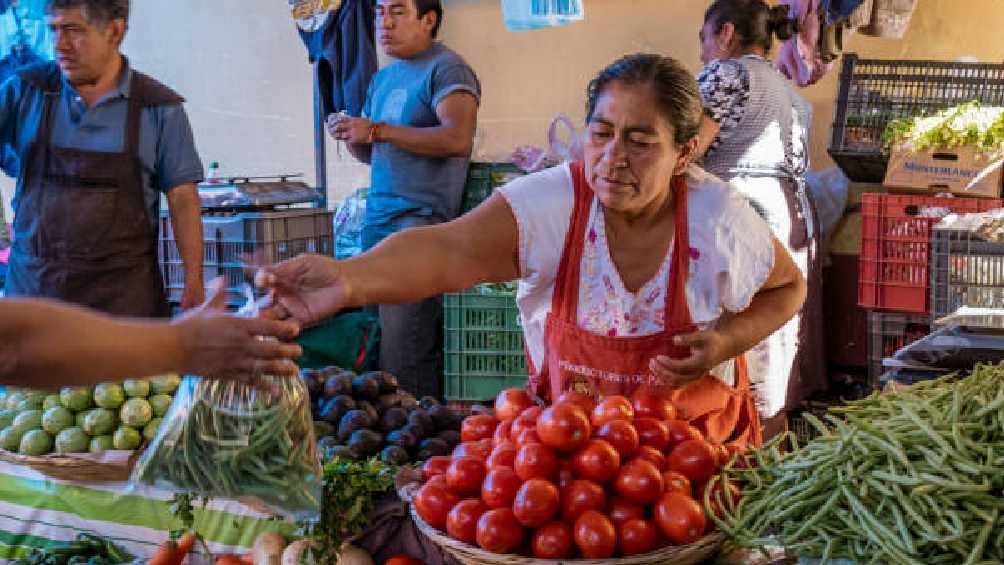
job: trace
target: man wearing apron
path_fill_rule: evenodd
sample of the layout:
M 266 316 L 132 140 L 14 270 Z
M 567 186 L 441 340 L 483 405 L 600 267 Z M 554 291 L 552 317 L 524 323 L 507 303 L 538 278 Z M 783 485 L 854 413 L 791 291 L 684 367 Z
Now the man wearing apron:
M 6 296 L 35 296 L 66 300 L 118 315 L 143 316 L 169 316 L 157 252 L 160 194 L 166 192 L 178 247 L 185 267 L 184 309 L 203 301 L 201 217 L 196 183 L 202 180 L 202 170 L 180 96 L 153 79 L 131 69 L 119 50 L 128 18 L 129 0 L 50 0 L 47 17 L 53 32 L 57 61 L 27 68 L 0 88 L 0 143 L 9 143 L 18 154 L 20 165 L 14 203 L 14 239 L 6 288 Z

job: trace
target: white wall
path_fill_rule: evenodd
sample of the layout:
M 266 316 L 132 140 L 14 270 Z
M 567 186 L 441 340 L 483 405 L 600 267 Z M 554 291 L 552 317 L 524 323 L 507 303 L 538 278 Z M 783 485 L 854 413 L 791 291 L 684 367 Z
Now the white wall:
M 221 162 L 221 172 L 245 175 L 303 172 L 307 182 L 314 184 L 314 152 L 312 120 L 312 81 L 305 49 L 290 18 L 287 0 L 133 0 L 130 28 L 123 49 L 132 65 L 179 91 L 187 100 L 186 107 L 194 130 L 197 147 L 206 165 L 213 160 Z M 328 176 L 333 198 L 340 198 L 354 188 L 368 184 L 368 167 L 357 164 L 344 149 L 339 157 L 330 141 L 328 145 Z M 9 202 L 14 182 L 4 176 L 0 182 L 9 221 Z

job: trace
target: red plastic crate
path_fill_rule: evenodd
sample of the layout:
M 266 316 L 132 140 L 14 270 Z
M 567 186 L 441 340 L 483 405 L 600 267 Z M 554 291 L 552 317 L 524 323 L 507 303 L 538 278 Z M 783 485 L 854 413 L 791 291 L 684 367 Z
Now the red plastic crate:
M 958 213 L 980 212 L 1004 206 L 1004 199 L 961 198 L 865 193 L 862 197 L 862 246 L 859 263 L 858 303 L 861 307 L 878 310 L 924 314 L 929 312 L 929 264 L 931 229 L 940 219 L 917 216 L 923 208 L 937 207 L 946 208 Z

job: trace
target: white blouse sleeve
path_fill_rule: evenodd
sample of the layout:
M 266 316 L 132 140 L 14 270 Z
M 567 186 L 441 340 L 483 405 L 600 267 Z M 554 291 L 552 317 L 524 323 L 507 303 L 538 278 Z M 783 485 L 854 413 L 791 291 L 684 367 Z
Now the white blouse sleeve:
M 520 278 L 526 281 L 541 277 L 553 279 L 561 256 L 568 228 L 568 224 L 574 202 L 574 194 L 568 165 L 564 164 L 516 179 L 499 189 L 511 208 L 517 223 L 519 242 L 518 246 Z
M 726 311 L 736 313 L 745 310 L 763 286 L 774 267 L 774 236 L 769 226 L 737 191 L 732 190 L 727 198 L 721 219 L 717 226 L 717 251 L 714 255 L 714 265 L 722 308 Z

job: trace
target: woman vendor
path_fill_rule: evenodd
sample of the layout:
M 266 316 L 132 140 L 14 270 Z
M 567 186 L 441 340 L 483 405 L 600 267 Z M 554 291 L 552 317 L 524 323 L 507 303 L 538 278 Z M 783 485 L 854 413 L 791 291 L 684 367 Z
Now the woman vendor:
M 745 355 L 750 376 L 767 437 L 785 430 L 787 410 L 798 408 L 808 395 L 827 388 L 822 321 L 821 265 L 818 246 L 818 224 L 804 183 L 808 164 L 808 128 L 811 121 L 811 106 L 767 58 L 775 37 L 788 40 L 797 29 L 797 23 L 789 18 L 787 6 L 770 7 L 762 0 L 717 0 L 708 7 L 700 34 L 702 67 L 697 80 L 706 109 L 699 135 L 699 152 L 703 154 L 702 168 L 732 184 L 759 211 L 806 278 L 807 297 L 802 309 L 766 340 Z
M 257 284 L 271 290 L 274 300 L 267 316 L 310 324 L 335 314 L 340 308 L 377 303 L 408 302 L 490 281 L 519 280 L 518 301 L 532 373 L 530 388 L 546 400 L 572 388 L 599 394 L 628 394 L 641 385 L 668 389 L 682 415 L 715 442 L 759 443 L 761 428 L 740 356 L 791 318 L 805 299 L 805 282 L 791 258 L 750 205 L 728 185 L 693 164 L 703 110 L 698 85 L 689 70 L 672 58 L 649 54 L 626 56 L 601 71 L 588 87 L 584 161 L 558 166 L 511 182 L 470 213 L 450 223 L 398 233 L 365 254 L 343 262 L 316 255 L 301 256 L 260 271 Z

